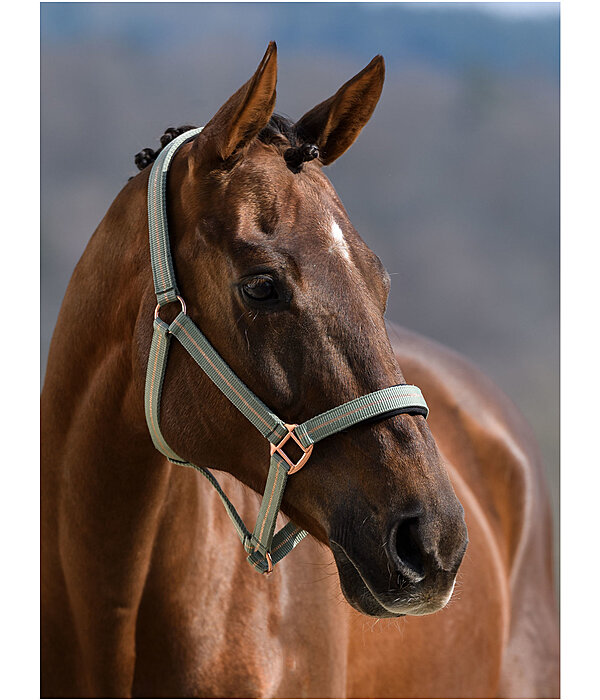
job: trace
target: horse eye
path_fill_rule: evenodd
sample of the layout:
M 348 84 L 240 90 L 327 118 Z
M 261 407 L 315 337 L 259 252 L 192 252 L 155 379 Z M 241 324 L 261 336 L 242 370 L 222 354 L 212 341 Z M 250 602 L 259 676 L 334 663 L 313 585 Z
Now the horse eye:
M 271 302 L 277 301 L 279 297 L 273 280 L 265 276 L 257 276 L 248 281 L 243 283 L 242 288 L 243 294 L 252 301 L 257 301 L 262 302 L 266 301 Z

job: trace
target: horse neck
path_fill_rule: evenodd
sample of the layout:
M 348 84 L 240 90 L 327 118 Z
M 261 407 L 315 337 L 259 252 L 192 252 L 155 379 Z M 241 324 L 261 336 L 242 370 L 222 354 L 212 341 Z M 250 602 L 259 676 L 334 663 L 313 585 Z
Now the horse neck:
M 42 398 L 42 427 L 51 443 L 52 436 L 61 437 L 64 443 L 74 421 L 85 427 L 90 440 L 102 440 L 118 447 L 138 442 L 149 450 L 152 446 L 146 434 L 143 406 L 143 375 L 133 369 L 138 365 L 134 352 L 133 336 L 137 318 L 145 310 L 139 299 L 148 299 L 150 318 L 152 302 L 147 290 L 151 285 L 151 273 L 148 253 L 145 197 L 147 177 L 139 177 L 129 183 L 117 197 L 92 237 L 74 271 L 62 304 L 50 349 Z
M 160 537 L 165 558 L 172 560 L 171 539 L 178 540 L 177 554 L 184 567 L 186 558 L 199 563 L 194 573 L 201 591 L 212 574 L 202 563 L 209 551 L 239 556 L 239 542 L 215 492 L 193 470 L 169 465 L 152 444 L 144 413 L 144 375 L 152 331 L 152 316 L 155 302 L 148 246 L 146 195 L 147 177 L 141 175 L 124 188 L 93 235 L 69 283 L 52 340 L 42 396 L 42 473 L 45 498 L 43 514 L 45 550 L 52 562 L 60 560 L 57 550 L 56 508 L 66 503 L 88 528 L 99 527 L 103 538 L 107 538 L 105 516 L 108 503 L 113 523 L 111 541 L 104 543 L 105 551 L 114 552 L 110 565 L 117 565 L 133 552 L 148 551 L 145 546 L 156 534 L 163 519 L 168 523 Z M 240 492 L 238 504 L 248 503 L 256 513 L 256 496 L 227 476 L 224 481 L 235 497 Z M 122 568 L 133 576 L 145 560 L 136 554 L 135 563 Z M 200 536 L 202 540 L 202 559 L 194 558 Z M 68 541 L 74 536 L 63 528 L 61 537 Z M 113 595 L 123 595 L 120 588 Z

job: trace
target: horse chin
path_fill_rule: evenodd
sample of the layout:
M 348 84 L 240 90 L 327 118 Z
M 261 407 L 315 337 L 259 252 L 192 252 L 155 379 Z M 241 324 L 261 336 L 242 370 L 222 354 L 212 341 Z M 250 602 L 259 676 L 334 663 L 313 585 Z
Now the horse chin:
M 400 617 L 405 614 L 390 611 L 379 602 L 362 577 L 358 569 L 340 545 L 331 540 L 330 544 L 337 565 L 342 592 L 348 603 L 359 612 L 365 615 L 378 618 Z
M 371 589 L 369 585 L 361 573 L 359 568 L 341 546 L 333 541 L 329 541 L 337 565 L 342 592 L 348 603 L 359 612 L 365 615 L 378 618 L 395 618 L 407 616 L 420 616 L 434 613 L 442 609 L 451 598 L 454 588 L 453 582 L 450 592 L 440 601 L 429 598 L 422 600 L 417 600 L 413 597 L 410 602 L 396 602 L 393 609 L 387 607 Z

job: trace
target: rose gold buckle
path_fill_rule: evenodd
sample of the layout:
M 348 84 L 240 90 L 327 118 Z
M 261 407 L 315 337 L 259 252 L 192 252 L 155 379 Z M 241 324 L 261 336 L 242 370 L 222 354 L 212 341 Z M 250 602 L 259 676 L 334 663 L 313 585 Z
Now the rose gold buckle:
M 267 566 L 268 566 L 267 570 L 262 573 L 267 576 L 271 574 L 273 570 L 273 564 L 271 556 L 269 552 L 265 552 L 265 557 L 267 561 Z
M 186 305 L 182 297 L 178 295 L 177 296 L 177 301 L 178 299 L 181 305 L 181 312 L 185 314 L 186 312 Z M 166 306 L 166 304 L 160 305 L 162 304 L 157 304 L 154 314 L 154 319 L 158 319 L 159 313 L 161 306 Z M 166 302 L 169 303 L 173 303 L 171 302 Z
M 280 455 L 289 466 L 288 476 L 300 470 L 308 460 L 312 452 L 314 445 L 311 444 L 308 448 L 305 448 L 294 433 L 294 431 L 298 424 L 284 424 L 288 431 L 288 434 L 282 439 L 278 445 L 271 444 L 270 451 L 271 456 L 276 452 Z M 304 453 L 297 463 L 292 462 L 282 449 L 281 449 L 291 437 Z

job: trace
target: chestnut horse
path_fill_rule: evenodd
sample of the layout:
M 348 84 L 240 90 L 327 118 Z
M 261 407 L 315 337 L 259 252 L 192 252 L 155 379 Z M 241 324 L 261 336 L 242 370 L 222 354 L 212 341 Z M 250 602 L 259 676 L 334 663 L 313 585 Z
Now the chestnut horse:
M 355 397 L 409 380 L 424 391 L 431 417 L 402 414 L 353 427 L 319 442 L 308 464 L 288 481 L 281 510 L 311 535 L 267 577 L 251 569 L 216 492 L 195 471 L 169 463 L 153 446 L 144 416 L 144 383 L 155 303 L 149 254 L 146 194 L 150 167 L 125 185 L 91 239 L 71 279 L 53 337 L 42 398 L 43 490 L 42 519 L 42 692 L 44 697 L 552 697 L 558 694 L 557 618 L 552 579 L 551 518 L 538 449 L 522 417 L 504 395 L 461 357 L 427 339 L 383 322 L 390 277 L 353 227 L 323 168 L 348 149 L 372 114 L 382 89 L 385 65 L 380 57 L 295 123 L 275 115 L 276 47 L 271 43 L 254 76 L 225 103 L 199 135 L 179 149 L 170 168 L 167 197 L 173 260 L 189 314 L 236 374 L 277 414 L 297 423 Z M 247 522 L 252 521 L 267 477 L 268 444 L 217 389 L 177 342 L 173 342 L 162 398 L 162 431 L 172 449 L 194 464 L 220 470 L 224 489 Z

